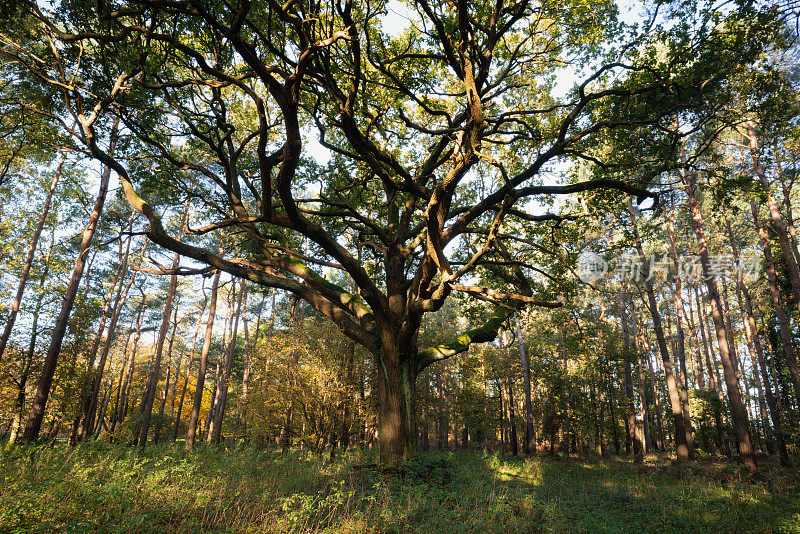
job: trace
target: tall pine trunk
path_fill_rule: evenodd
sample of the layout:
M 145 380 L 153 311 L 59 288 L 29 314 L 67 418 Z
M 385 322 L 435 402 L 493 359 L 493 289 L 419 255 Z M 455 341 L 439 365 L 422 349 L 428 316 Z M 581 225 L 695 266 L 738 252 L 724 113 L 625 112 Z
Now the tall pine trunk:
M 628 199 L 628 207 L 635 241 L 635 245 L 642 263 L 642 273 L 645 279 L 644 284 L 658 347 L 662 362 L 670 400 L 674 430 L 674 436 L 677 455 L 678 460 L 687 460 L 690 456 L 690 451 L 687 444 L 687 430 L 684 420 L 680 395 L 672 366 L 672 362 L 669 354 L 653 287 L 653 279 L 650 272 L 649 265 L 643 249 L 637 223 L 636 213 L 631 199 Z
M 101 316 L 101 320 L 91 348 L 85 375 L 82 380 L 78 414 L 74 420 L 69 440 L 70 446 L 74 446 L 83 434 L 81 423 L 85 426 L 91 400 L 91 393 L 96 359 L 106 328 L 106 323 L 108 319 L 109 309 L 113 314 L 112 303 L 116 288 L 122 289 L 122 279 L 124 275 L 124 266 L 122 260 L 122 240 L 120 240 L 119 263 L 107 295 Z
M 146 299 L 144 292 L 140 286 L 141 297 L 141 301 L 137 315 L 136 328 L 133 341 L 130 362 L 127 372 L 122 390 L 122 398 L 120 408 L 120 412 L 117 418 L 118 421 L 123 421 L 127 416 L 129 409 L 131 391 L 133 374 L 136 364 L 136 358 L 138 351 L 141 338 L 141 330 Z
M 726 327 L 722 314 L 722 308 L 718 288 L 711 269 L 709 253 L 706 241 L 703 218 L 695 193 L 696 185 L 693 175 L 686 173 L 682 176 L 689 199 L 692 218 L 703 274 L 711 303 L 712 316 L 716 332 L 719 350 L 731 412 L 736 433 L 740 458 L 749 469 L 755 470 L 756 462 L 750 434 L 748 416 L 743 403 L 740 389 L 730 352 Z
M 767 205 L 773 227 L 777 235 L 781 250 L 786 262 L 788 274 L 796 304 L 800 305 L 800 272 L 797 261 L 797 251 L 790 242 L 788 233 L 783 221 L 777 204 L 771 192 L 771 188 L 760 160 L 760 149 L 755 124 L 751 121 L 747 121 L 745 126 L 746 130 L 746 137 L 749 142 L 753 171 L 768 194 L 767 199 Z
M 251 370 L 254 349 L 258 341 L 260 326 L 264 300 L 262 301 L 258 314 L 254 338 L 250 339 L 248 322 L 247 317 L 247 307 L 248 293 L 246 284 L 243 282 L 244 299 L 243 304 L 243 308 L 244 312 L 241 318 L 243 325 L 245 347 L 245 360 L 242 378 L 242 392 L 238 404 L 238 411 L 236 423 L 236 428 L 238 432 L 241 425 L 245 441 L 247 441 L 247 420 L 248 400 Z
M 692 298 L 691 299 L 692 291 L 690 286 L 686 289 L 688 294 L 687 303 L 689 313 L 688 316 L 688 324 L 691 338 L 693 343 L 695 356 L 695 385 L 701 389 L 705 389 L 705 373 L 702 355 L 701 352 L 701 345 L 700 340 L 697 334 L 697 327 L 694 320 L 694 316 Z
M 8 440 L 6 445 L 7 449 L 11 449 L 17 440 L 22 423 L 26 399 L 27 385 L 30 374 L 33 367 L 33 357 L 35 352 L 38 333 L 38 326 L 43 299 L 45 295 L 43 288 L 49 272 L 50 262 L 55 243 L 53 238 L 45 259 L 45 265 L 39 283 L 39 290 L 33 315 L 30 343 L 23 363 L 22 370 L 18 383 L 18 392 L 14 409 L 14 417 Z
M 202 404 L 208 361 L 208 356 L 210 349 L 215 318 L 219 283 L 221 272 L 217 271 L 213 280 L 209 305 L 209 313 L 206 325 L 204 341 L 201 351 L 198 369 L 198 375 L 195 388 L 185 444 L 186 450 L 191 450 L 194 444 L 196 438 L 199 415 Z
M 678 255 L 674 224 L 675 218 L 673 206 L 670 220 L 667 224 L 670 240 L 671 253 L 673 260 L 674 275 L 672 284 L 673 302 L 675 310 L 677 338 L 675 347 L 677 355 L 681 385 L 680 391 L 681 395 L 681 402 L 684 419 L 684 427 L 686 434 L 686 443 L 690 457 L 694 456 L 694 444 L 688 394 L 689 389 L 688 376 L 686 365 L 686 354 L 683 309 L 682 286 L 678 268 Z
M 177 440 L 185 399 L 188 387 L 190 373 L 193 362 L 194 362 L 196 343 L 202 321 L 203 314 L 208 303 L 205 293 L 205 279 L 203 282 L 203 289 L 204 299 L 198 315 L 191 347 L 185 372 L 184 382 L 175 418 L 172 439 L 173 442 Z
M 520 362 L 522 368 L 524 388 L 524 401 L 526 426 L 524 450 L 525 454 L 529 457 L 533 456 L 536 450 L 536 442 L 534 418 L 532 406 L 530 372 L 528 359 L 525 350 L 524 341 L 518 315 L 515 315 L 515 325 L 518 342 Z
M 0 339 L 0 359 L 1 361 L 4 353 L 14 325 L 21 304 L 36 251 L 38 247 L 38 243 L 51 207 L 53 194 L 61 177 L 66 158 L 66 151 L 62 151 L 52 180 L 46 196 L 44 205 L 30 243 L 14 300 L 12 304 L 10 313 Z
M 509 438 L 511 447 L 511 451 L 512 456 L 517 456 L 519 451 L 518 446 L 518 437 L 516 425 L 515 403 L 513 393 L 513 382 L 509 376 L 506 381 L 508 405 L 509 427 L 510 425 Z
M 783 350 L 789 370 L 790 377 L 798 405 L 800 407 L 800 373 L 794 348 L 791 339 L 791 330 L 778 285 L 774 260 L 770 246 L 768 233 L 761 223 L 759 218 L 758 207 L 755 201 L 751 201 L 751 213 L 762 243 L 767 271 L 769 288 L 779 328 Z
M 634 346 L 637 362 L 637 379 L 638 393 L 642 414 L 642 426 L 645 452 L 648 453 L 652 450 L 652 440 L 650 424 L 650 411 L 646 391 L 646 382 L 644 366 L 642 355 L 642 350 L 639 343 L 639 331 L 637 319 L 635 311 L 635 306 L 631 301 L 631 321 L 630 325 L 633 329 L 632 333 L 634 341 Z
M 135 271 L 131 276 L 127 284 L 123 285 L 125 271 L 127 267 L 130 252 L 131 240 L 129 238 L 125 253 L 120 259 L 121 277 L 111 315 L 104 345 L 101 352 L 97 371 L 92 370 L 88 397 L 82 415 L 83 423 L 77 440 L 82 440 L 92 432 L 102 382 L 107 359 L 120 315 L 127 299 L 128 293 L 133 284 L 136 277 Z M 129 224 L 133 224 L 133 215 Z
M 242 313 L 242 307 L 243 297 L 245 293 L 245 282 L 242 281 L 238 299 L 238 303 L 233 320 L 232 328 L 224 366 L 221 373 L 217 390 L 217 397 L 215 403 L 215 412 L 211 427 L 210 443 L 215 444 L 220 444 L 222 424 L 224 417 L 227 401 L 229 383 L 235 351 L 239 320 Z M 235 292 L 231 304 L 233 308 L 235 301 Z
M 107 165 L 101 174 L 100 186 L 94 206 L 82 235 L 78 253 L 67 288 L 64 295 L 60 312 L 56 320 L 49 347 L 44 360 L 38 387 L 22 438 L 25 441 L 31 442 L 38 439 L 62 345 L 68 325 L 69 320 L 83 275 L 86 264 L 86 257 L 89 251 L 106 198 L 111 174 L 111 170 Z M 116 144 L 117 130 L 119 119 L 115 118 L 111 133 L 108 153 L 112 155 Z
M 157 444 L 160 440 L 161 431 L 163 427 L 163 420 L 170 383 L 172 376 L 172 356 L 174 344 L 178 323 L 178 305 L 175 305 L 174 313 L 172 322 L 173 327 L 168 347 L 167 356 L 167 373 L 160 406 L 159 411 L 159 415 L 155 430 L 153 440 Z M 177 369 L 173 380 L 177 382 Z
M 620 304 L 620 316 L 623 340 L 624 362 L 624 382 L 626 402 L 626 427 L 627 433 L 626 452 L 632 444 L 634 453 L 634 462 L 639 463 L 643 462 L 644 447 L 642 439 L 642 431 L 637 419 L 634 398 L 634 389 L 632 377 L 632 360 L 634 356 L 634 352 L 631 347 L 627 313 L 627 285 L 624 276 L 621 283 Z
M 150 370 L 143 399 L 141 412 L 142 416 L 138 432 L 138 445 L 144 449 L 147 442 L 158 381 L 161 371 L 164 344 L 168 333 L 177 286 L 177 274 L 171 274 L 167 296 L 164 306 L 161 325 L 159 331 L 153 363 Z M 176 252 L 171 269 L 176 270 L 179 265 L 179 256 Z
M 300 351 L 298 347 L 293 347 L 291 358 L 287 364 L 287 405 L 279 437 L 279 442 L 282 452 L 286 453 L 291 446 L 292 440 L 296 380 L 295 376 L 296 368 L 299 363 Z M 291 318 L 294 324 L 295 328 L 301 328 L 302 324 L 302 319 L 298 305 L 299 301 L 295 300 L 292 307 Z

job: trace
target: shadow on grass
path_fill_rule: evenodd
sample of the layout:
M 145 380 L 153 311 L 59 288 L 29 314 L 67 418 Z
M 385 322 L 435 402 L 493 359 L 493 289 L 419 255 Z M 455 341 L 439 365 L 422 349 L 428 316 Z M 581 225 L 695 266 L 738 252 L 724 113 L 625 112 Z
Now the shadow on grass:
M 513 484 L 522 485 L 521 491 L 531 491 L 536 497 L 536 502 L 543 506 L 547 530 L 565 532 L 791 532 L 800 530 L 800 495 L 795 487 L 778 488 L 747 480 L 738 480 L 739 470 L 734 467 L 726 476 L 710 478 L 704 474 L 698 474 L 698 464 L 671 468 L 638 466 L 622 461 L 587 462 L 578 460 L 534 460 L 535 468 L 521 468 L 533 476 L 514 478 Z

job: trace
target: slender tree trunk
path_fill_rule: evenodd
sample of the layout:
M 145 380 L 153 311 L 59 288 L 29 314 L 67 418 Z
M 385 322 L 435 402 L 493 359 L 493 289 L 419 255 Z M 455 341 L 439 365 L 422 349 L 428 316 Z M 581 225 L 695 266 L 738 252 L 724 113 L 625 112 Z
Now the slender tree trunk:
M 734 369 L 738 378 L 740 378 L 739 360 L 737 346 L 736 334 L 733 328 L 731 320 L 731 314 L 726 281 L 725 277 L 721 276 L 719 285 L 722 287 L 721 297 L 722 295 L 723 316 L 725 320 L 726 330 L 728 342 L 730 349 L 730 354 Z
M 56 169 L 45 199 L 45 202 L 36 227 L 32 236 L 14 300 L 0 340 L 0 361 L 1 361 L 14 326 L 23 297 L 39 240 L 45 224 L 52 202 L 53 193 L 56 189 L 61 176 L 67 153 L 66 150 L 62 150 Z
M 562 346 L 561 344 L 563 362 L 565 403 L 564 422 L 563 434 L 564 438 L 564 451 L 568 456 L 571 451 L 571 439 L 572 433 L 571 396 L 569 374 L 569 360 L 566 343 L 566 328 L 562 325 L 561 329 L 562 337 Z
M 706 335 L 706 324 L 705 311 L 701 299 L 701 293 L 699 285 L 694 286 L 695 299 L 698 311 L 698 324 L 700 329 L 704 353 L 709 385 L 712 391 L 717 392 L 717 382 L 714 377 L 711 350 L 709 347 L 710 339 Z
M 639 395 L 640 403 L 642 407 L 642 424 L 645 448 L 646 453 L 652 452 L 653 447 L 653 440 L 650 422 L 650 408 L 646 391 L 646 379 L 643 359 L 641 350 L 637 350 L 638 391 Z
M 160 434 L 163 427 L 163 420 L 165 412 L 167 396 L 168 396 L 169 386 L 172 379 L 172 363 L 168 356 L 167 361 L 167 370 L 164 388 L 162 392 L 161 401 L 159 408 L 158 417 L 154 430 L 153 441 L 156 444 L 160 442 L 161 438 Z
M 245 293 L 245 282 L 242 280 L 238 300 L 238 305 L 233 320 L 232 332 L 227 350 L 225 363 L 220 378 L 217 390 L 217 398 L 215 404 L 215 413 L 211 428 L 211 443 L 217 445 L 221 442 L 221 430 L 227 402 L 228 388 L 237 339 L 239 319 L 242 314 L 242 307 L 243 297 Z M 232 295 L 232 308 L 233 306 L 235 297 Z M 235 290 L 235 284 L 233 288 Z
M 524 450 L 527 457 L 532 457 L 536 450 L 536 442 L 534 418 L 532 406 L 530 374 L 528 360 L 525 350 L 523 337 L 518 315 L 515 315 L 515 325 L 518 342 L 520 361 L 523 373 L 525 418 L 526 426 Z
M 737 284 L 737 299 L 741 310 L 745 312 L 745 331 L 750 351 L 754 375 L 759 397 L 758 402 L 764 424 L 768 426 L 767 410 L 764 404 L 765 398 L 770 410 L 772 425 L 772 433 L 778 445 L 780 460 L 783 465 L 788 465 L 788 455 L 780 418 L 780 411 L 775 401 L 764 361 L 763 347 L 757 328 L 749 289 L 744 282 L 742 265 L 738 246 L 726 211 L 723 211 L 725 225 L 727 230 L 732 249 L 734 260 L 738 267 L 736 280 Z M 759 378 L 759 368 L 762 372 Z
M 221 271 L 217 271 L 213 280 L 209 305 L 209 313 L 206 325 L 204 341 L 201 351 L 198 372 L 198 376 L 195 388 L 185 444 L 186 450 L 191 450 L 194 444 L 196 438 L 199 415 L 202 404 L 208 360 L 208 356 L 211 344 L 214 323 L 216 311 L 218 289 Z
M 682 287 L 678 266 L 678 256 L 674 224 L 675 218 L 674 207 L 667 227 L 669 232 L 671 251 L 675 273 L 672 286 L 673 298 L 675 308 L 677 337 L 676 348 L 679 370 L 681 402 L 684 420 L 684 427 L 686 434 L 686 443 L 690 457 L 694 457 L 694 444 L 688 394 L 689 387 L 686 360 L 685 335 L 683 325 L 683 310 Z
M 14 407 L 14 416 L 7 444 L 5 449 L 9 450 L 13 447 L 18 437 L 24 413 L 27 383 L 32 367 L 36 341 L 39 315 L 44 294 L 41 291 L 38 297 L 33 319 L 31 341 L 22 366 L 22 371 L 17 386 L 18 391 L 16 401 Z
M 141 427 L 139 431 L 139 445 L 143 449 L 146 445 L 159 377 L 161 373 L 161 364 L 165 340 L 169 329 L 170 318 L 174 304 L 178 280 L 177 270 L 180 264 L 180 255 L 175 253 L 172 264 L 170 280 L 157 342 L 155 356 L 144 394 Z M 190 204 L 187 200 L 181 219 L 181 224 L 177 240 L 181 239 L 188 220 Z M 171 351 L 174 334 L 169 346 Z M 158 433 L 162 425 L 159 422 Z M 166 398 L 166 390 L 164 400 Z
M 32 365 L 36 334 L 35 335 L 36 322 L 34 319 L 34 333 L 32 337 L 31 347 L 27 353 L 17 387 L 17 395 L 13 410 L 14 414 L 6 447 L 6 450 L 10 450 L 16 442 L 21 424 L 25 406 L 27 382 L 29 377 Z
M 490 422 L 489 407 L 488 385 L 486 373 L 485 356 L 485 352 L 483 352 L 481 358 L 481 376 L 483 417 L 482 420 L 483 446 L 484 455 L 488 455 L 490 449 L 489 440 L 489 426 Z
M 337 418 L 337 414 L 338 410 L 334 409 L 332 412 L 331 417 L 330 427 L 328 433 L 330 449 L 329 461 L 332 463 L 335 461 L 336 453 L 338 442 L 337 437 L 337 433 L 339 425 L 339 422 Z
M 710 390 L 717 395 L 720 401 L 720 405 L 715 405 L 714 412 L 715 427 L 717 436 L 716 440 L 718 449 L 724 454 L 729 455 L 730 453 L 727 441 L 720 408 L 724 400 L 724 394 L 718 386 L 714 376 L 712 359 L 713 355 L 709 348 L 710 340 L 707 341 L 705 333 L 705 326 L 704 307 L 701 300 L 699 285 L 694 287 L 695 297 L 698 310 L 698 321 L 702 337 Z
M 773 228 L 776 232 L 782 253 L 785 259 L 795 302 L 800 306 L 800 270 L 797 263 L 797 250 L 791 245 L 787 231 L 782 219 L 776 202 L 771 192 L 770 185 L 760 161 L 760 151 L 756 126 L 753 121 L 746 121 L 746 136 L 749 142 L 753 171 L 765 189 L 768 193 L 767 203 Z
M 11 432 L 7 444 L 7 449 L 11 449 L 14 445 L 18 437 L 24 415 L 24 411 L 26 398 L 28 380 L 33 367 L 33 357 L 35 353 L 36 343 L 38 336 L 38 326 L 42 304 L 45 293 L 43 290 L 46 280 L 49 274 L 50 262 L 55 245 L 55 240 L 51 235 L 51 243 L 45 258 L 44 267 L 43 271 L 39 280 L 39 289 L 33 315 L 31 331 L 31 336 L 25 360 L 23 363 L 21 376 L 18 382 L 18 392 Z
M 711 359 L 708 363 L 709 373 L 713 373 L 715 377 L 715 382 L 718 386 L 718 390 L 720 401 L 724 403 L 724 394 L 722 390 L 723 379 L 721 377 L 719 369 L 719 362 L 714 351 L 714 337 L 711 332 L 715 330 L 710 304 L 704 307 L 703 311 L 705 319 L 703 319 L 708 321 L 707 330 L 709 338 L 709 346 Z M 704 302 L 707 297 L 703 291 L 703 286 L 699 286 Z M 708 297 L 709 303 L 710 301 L 710 297 Z
M 510 446 L 510 451 L 513 456 L 517 456 L 519 451 L 518 446 L 518 438 L 516 426 L 515 407 L 513 392 L 513 382 L 510 376 L 507 376 L 505 381 L 507 409 L 509 425 L 508 436 L 508 442 Z M 509 359 L 508 346 L 505 335 L 501 333 L 500 342 L 503 354 L 503 359 L 507 365 L 510 363 Z
M 345 397 L 342 400 L 344 405 L 340 433 L 340 440 L 342 448 L 346 451 L 349 445 L 350 441 L 351 416 L 349 399 Z M 353 383 L 353 373 L 355 352 L 356 350 L 355 342 L 351 341 L 348 347 L 348 353 L 345 372 L 346 382 L 346 387 L 345 392 L 350 391 L 351 384 Z
M 183 389 L 181 392 L 181 399 L 178 405 L 178 412 L 175 418 L 175 426 L 172 431 L 172 441 L 178 440 L 178 431 L 180 427 L 181 417 L 183 413 L 183 404 L 186 397 L 186 391 L 189 386 L 189 378 L 194 360 L 194 350 L 197 345 L 197 337 L 200 332 L 200 326 L 203 321 L 203 312 L 206 311 L 206 306 L 208 303 L 208 298 L 206 295 L 205 280 L 203 280 L 203 304 L 200 308 L 200 311 L 197 315 L 197 322 L 194 328 L 194 335 L 192 338 L 192 347 L 189 353 L 189 360 L 186 366 L 186 374 L 183 379 Z
M 774 381 L 776 390 L 775 393 L 776 404 L 780 412 L 783 412 L 784 400 L 788 401 L 788 408 L 791 409 L 791 393 L 787 391 L 785 385 L 781 379 L 782 374 L 777 370 L 777 364 L 780 360 L 775 354 L 768 334 L 766 337 L 766 344 L 768 356 L 767 361 L 771 375 Z M 755 309 L 759 315 L 758 318 L 764 332 L 768 331 L 770 327 L 763 313 L 760 309 Z
M 607 457 L 607 451 L 605 441 L 605 434 L 604 430 L 605 418 L 605 390 L 600 385 L 599 398 L 599 405 L 595 411 L 596 422 L 595 427 L 595 443 L 596 449 L 602 458 Z M 592 380 L 591 384 L 593 401 L 591 401 L 594 406 L 597 398 L 595 391 L 598 384 L 602 383 L 600 379 L 602 374 L 598 372 L 597 380 Z M 598 333 L 597 346 L 601 347 L 605 346 L 603 331 Z M 605 305 L 601 300 L 601 313 L 598 321 L 603 324 L 605 315 Z
M 793 251 L 798 249 L 798 243 L 796 229 L 794 224 L 792 203 L 791 200 L 791 185 L 795 182 L 792 180 L 788 186 L 786 182 L 786 177 L 782 168 L 779 154 L 776 154 L 776 165 L 783 193 L 783 201 L 786 211 L 787 225 Z
M 621 445 L 619 433 L 619 428 L 616 416 L 616 411 L 614 407 L 615 402 L 615 398 L 618 398 L 614 391 L 615 387 L 615 381 L 613 373 L 609 373 L 609 380 L 607 386 L 609 394 L 608 393 L 607 400 L 609 408 L 611 426 L 612 438 L 616 455 L 621 455 Z
M 589 401 L 592 411 L 593 443 L 596 454 L 602 457 L 604 456 L 604 447 L 601 436 L 602 435 L 601 424 L 603 411 L 602 402 L 598 403 L 597 387 L 593 379 L 589 387 Z
M 119 264 L 106 297 L 99 326 L 92 345 L 85 375 L 82 380 L 78 414 L 74 420 L 69 441 L 70 446 L 74 446 L 83 437 L 91 399 L 95 362 L 106 328 L 109 312 L 112 308 L 112 302 L 114 298 L 115 289 L 123 289 L 122 280 L 124 276 L 124 267 L 122 259 L 122 241 L 120 239 Z
M 205 302 L 202 310 L 200 311 L 194 337 L 193 338 L 192 347 L 189 354 L 184 377 L 184 381 L 175 417 L 172 438 L 172 442 L 176 441 L 179 432 L 181 417 L 182 419 L 183 408 L 188 387 L 189 379 L 191 368 L 194 358 L 194 352 L 196 340 L 198 334 L 200 323 L 205 306 Z
M 176 399 L 179 398 L 178 392 L 179 382 L 183 365 L 183 353 L 180 354 L 176 366 L 174 383 L 173 387 L 173 391 L 170 402 L 170 415 L 173 420 L 173 430 L 171 440 L 173 443 L 177 438 L 178 428 L 186 390 L 188 386 L 189 370 L 191 366 L 193 353 L 200 322 L 201 313 L 198 320 L 193 339 L 193 345 L 188 355 L 187 369 L 185 373 L 185 378 L 183 388 L 178 407 L 176 413 Z
M 295 370 L 299 363 L 300 352 L 299 348 L 294 347 L 292 357 L 287 366 L 287 400 L 288 402 L 279 438 L 280 445 L 283 453 L 286 453 L 291 446 L 292 442 L 292 433 L 294 413 L 294 401 L 296 385 Z M 293 304 L 291 315 L 295 328 L 300 329 L 302 326 L 302 319 L 298 305 L 298 301 L 296 299 Z M 295 337 L 300 337 L 298 333 Z
M 508 427 L 506 423 L 507 419 L 507 402 L 505 388 L 501 381 L 497 379 L 495 385 L 500 395 L 501 408 L 500 419 L 500 437 L 501 451 L 503 454 L 507 454 L 509 450 L 509 441 L 508 437 L 509 433 Z M 551 447 L 551 453 L 552 451 L 552 445 Z
M 83 428 L 80 439 L 91 433 L 94 427 L 94 420 L 97 409 L 99 395 L 103 378 L 106 363 L 121 312 L 126 302 L 128 293 L 133 284 L 137 273 L 133 273 L 129 281 L 121 295 L 118 293 L 115 306 L 109 326 L 106 339 L 101 353 L 97 371 L 94 375 L 89 399 L 88 408 Z
M 513 383 L 510 377 L 508 377 L 506 382 L 508 405 L 509 425 L 510 429 L 509 436 L 511 448 L 511 456 L 517 456 L 519 452 L 518 445 L 518 438 L 516 426 L 515 407 L 513 392 Z
M 653 281 L 649 267 L 649 263 L 645 255 L 638 230 L 636 214 L 631 199 L 628 199 L 628 205 L 635 241 L 635 245 L 642 263 L 642 273 L 645 279 L 644 283 L 649 308 L 659 350 L 661 357 L 668 390 L 673 420 L 676 451 L 678 460 L 686 460 L 690 458 L 690 450 L 687 443 L 687 433 L 691 442 L 691 433 L 686 427 L 683 413 L 680 393 L 674 375 L 671 358 L 669 354 L 653 287 Z
M 726 387 L 738 443 L 741 461 L 751 470 L 755 470 L 756 462 L 749 430 L 749 424 L 746 410 L 743 404 L 739 386 L 729 348 L 718 288 L 712 273 L 705 234 L 703 217 L 695 195 L 696 185 L 692 176 L 687 173 L 683 177 L 689 199 L 692 218 L 694 226 L 702 268 L 711 303 L 712 315 L 716 331 L 720 357 L 722 363 Z
M 631 348 L 627 312 L 627 286 L 624 276 L 621 283 L 620 306 L 620 315 L 623 339 L 625 388 L 627 412 L 626 415 L 626 428 L 628 432 L 626 446 L 626 452 L 629 452 L 630 444 L 633 444 L 634 456 L 635 463 L 642 463 L 644 450 L 643 446 L 641 429 L 637 422 L 632 375 L 631 362 L 634 356 L 634 352 Z
M 644 357 L 640 362 L 640 366 L 647 364 L 642 372 L 646 372 L 650 385 L 650 394 L 653 404 L 653 410 L 648 415 L 654 420 L 650 425 L 651 446 L 657 450 L 665 448 L 663 426 L 661 416 L 661 410 L 660 401 L 656 384 L 656 377 L 653 369 L 649 337 L 643 323 L 639 326 L 637 340 L 640 345 L 640 354 Z M 643 305 L 647 305 L 643 298 Z M 653 429 L 655 425 L 655 437 Z
M 110 442 L 114 442 L 114 434 L 116 426 L 119 421 L 122 414 L 122 409 L 125 400 L 124 397 L 125 393 L 124 384 L 126 379 L 127 371 L 129 365 L 128 350 L 134 329 L 132 324 L 127 333 L 125 346 L 123 352 L 123 361 L 119 371 L 119 375 L 114 408 L 111 418 L 111 423 L 109 431 L 110 437 Z M 131 361 L 133 358 L 133 353 L 131 350 Z M 131 322 L 136 323 L 136 318 Z
M 660 398 L 658 392 L 656 377 L 653 367 L 652 360 L 650 357 L 651 352 L 650 350 L 649 343 L 645 341 L 646 350 L 645 355 L 647 362 L 648 375 L 650 380 L 651 392 L 653 398 L 656 427 L 658 438 L 658 448 L 662 450 L 666 450 L 664 431 L 664 427 L 662 419 L 662 411 Z
M 114 432 L 119 414 L 120 402 L 125 374 L 128 364 L 128 348 L 132 334 L 132 329 L 127 332 L 125 345 L 122 354 L 122 360 L 118 374 L 117 385 L 117 390 L 115 395 L 114 406 L 111 415 L 110 424 L 110 428 L 108 432 L 110 436 L 110 443 L 114 438 Z
M 43 365 L 38 388 L 26 425 L 22 438 L 25 441 L 31 442 L 38 439 L 59 356 L 71 313 L 84 271 L 87 256 L 106 198 L 111 173 L 111 169 L 106 166 L 103 170 L 98 194 L 86 227 L 83 232 L 78 254 L 62 303 L 61 310 L 56 320 L 50 344 Z M 118 121 L 116 117 L 111 132 L 111 139 L 108 153 L 113 154 L 116 143 Z
M 130 398 L 132 383 L 132 379 L 136 363 L 136 358 L 139 347 L 139 343 L 141 338 L 141 329 L 146 298 L 143 290 L 139 288 L 141 295 L 141 301 L 138 313 L 135 333 L 132 348 L 132 352 L 129 366 L 122 392 L 123 399 L 121 403 L 120 414 L 117 421 L 123 421 L 127 415 L 129 410 Z
M 177 286 L 177 274 L 171 274 L 167 297 L 165 301 L 161 324 L 156 344 L 154 360 L 150 370 L 142 403 L 142 417 L 138 431 L 139 436 L 138 445 L 143 448 L 146 446 L 158 382 L 161 371 L 164 345 L 168 332 Z M 180 256 L 176 253 L 173 259 L 172 270 L 176 270 L 179 266 Z
M 240 425 L 243 426 L 242 433 L 247 441 L 247 419 L 248 399 L 251 368 L 251 364 L 253 356 L 253 349 L 256 345 L 258 340 L 261 321 L 261 314 L 263 310 L 263 298 L 258 314 L 255 336 L 251 342 L 247 317 L 247 307 L 248 293 L 246 283 L 242 282 L 243 286 L 244 298 L 242 309 L 244 310 L 241 317 L 243 324 L 245 347 L 245 362 L 242 379 L 242 393 L 239 402 L 239 406 L 236 423 L 237 431 Z
M 692 294 L 691 287 L 687 288 L 688 296 L 687 302 L 689 313 L 688 317 L 689 329 L 694 348 L 695 358 L 696 363 L 695 368 L 695 383 L 699 389 L 705 389 L 705 373 L 701 350 L 700 341 L 697 335 L 696 326 L 694 319 L 693 306 L 691 295 Z
M 113 386 L 113 382 L 107 385 L 107 387 L 100 405 L 101 410 L 99 415 L 97 419 L 96 429 L 94 430 L 94 434 L 95 440 L 100 434 L 104 427 L 108 431 L 108 427 L 106 426 L 105 419 L 107 407 L 110 402 L 110 393 Z
M 437 394 L 437 446 L 438 450 L 442 450 L 447 447 L 447 438 L 448 434 L 445 415 L 446 404 L 445 393 L 445 387 L 443 377 L 443 366 L 441 366 L 437 371 L 437 386 L 436 390 Z
M 211 395 L 211 401 L 208 414 L 205 421 L 204 436 L 206 443 L 210 443 L 211 434 L 210 431 L 213 420 L 216 407 L 217 391 L 221 368 L 221 363 L 219 359 L 215 365 L 215 370 L 212 390 Z M 224 342 L 222 346 L 225 346 Z
M 160 440 L 160 436 L 163 425 L 163 420 L 172 372 L 172 355 L 178 323 L 178 305 L 174 305 L 173 323 L 173 327 L 168 347 L 167 356 L 167 373 L 163 390 L 163 393 L 159 410 L 159 415 L 155 430 L 153 439 L 154 443 L 158 443 Z M 177 381 L 177 370 L 174 377 Z
M 770 382 L 768 369 L 764 355 L 760 337 L 755 325 L 755 318 L 753 312 L 752 304 L 747 293 L 745 293 L 745 300 L 747 305 L 748 315 L 748 320 L 755 334 L 754 341 L 758 358 L 759 369 L 763 380 L 766 398 L 770 411 L 773 428 L 778 446 L 780 460 L 782 465 L 789 465 L 789 459 L 786 444 L 786 438 L 782 426 L 781 416 L 782 408 L 780 397 L 774 394 Z M 772 349 L 770 341 L 767 339 L 767 346 L 771 356 Z
M 125 304 L 128 293 L 133 284 L 137 274 L 133 272 L 127 284 L 123 287 L 124 273 L 127 267 L 131 243 L 129 238 L 124 256 L 120 258 L 121 277 L 116 296 L 104 344 L 101 353 L 98 369 L 91 374 L 92 380 L 90 384 L 89 394 L 83 412 L 83 424 L 78 439 L 82 440 L 86 435 L 91 434 L 94 426 L 94 420 L 97 408 L 98 399 L 107 359 L 121 312 Z M 133 221 L 132 215 L 130 227 Z
M 183 367 L 184 351 L 180 351 L 175 368 L 172 393 L 170 397 L 170 416 L 174 421 L 176 418 L 176 401 L 178 397 L 179 381 Z M 188 332 L 188 326 L 184 333 L 184 337 Z M 177 325 L 177 316 L 175 322 Z
M 788 365 L 790 377 L 798 405 L 800 407 L 800 372 L 791 339 L 791 330 L 778 285 L 774 262 L 766 229 L 761 224 L 758 212 L 758 207 L 755 201 L 751 201 L 751 210 L 756 228 L 760 237 L 764 252 L 770 291 L 780 332 L 783 350 Z

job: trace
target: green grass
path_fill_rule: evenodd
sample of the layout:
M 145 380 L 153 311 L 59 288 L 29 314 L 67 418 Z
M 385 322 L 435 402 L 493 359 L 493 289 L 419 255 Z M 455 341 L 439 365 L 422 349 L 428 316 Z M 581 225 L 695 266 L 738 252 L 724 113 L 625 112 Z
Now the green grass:
M 0 456 L 0 532 L 396 532 L 417 533 L 562 532 L 800 532 L 800 486 L 796 472 L 771 467 L 749 477 L 735 465 L 706 461 L 678 467 L 652 456 L 648 465 L 638 467 L 621 460 L 509 460 L 475 451 L 425 454 L 409 465 L 404 475 L 388 475 L 362 465 L 371 461 L 354 452 L 333 465 L 296 452 L 286 457 L 271 450 L 202 448 L 187 454 L 179 444 L 150 447 L 143 453 L 127 447 L 95 443 L 75 448 L 19 447 Z

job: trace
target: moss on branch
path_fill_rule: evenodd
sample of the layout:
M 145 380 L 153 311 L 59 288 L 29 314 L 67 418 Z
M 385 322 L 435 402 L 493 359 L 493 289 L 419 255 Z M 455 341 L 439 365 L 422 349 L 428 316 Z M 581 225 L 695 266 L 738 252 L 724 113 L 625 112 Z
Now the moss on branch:
M 421 371 L 428 366 L 438 361 L 444 360 L 463 352 L 467 351 L 470 345 L 476 343 L 484 343 L 493 341 L 497 336 L 499 330 L 503 322 L 514 313 L 516 309 L 495 311 L 485 324 L 477 328 L 466 331 L 454 339 L 446 343 L 432 347 L 418 353 L 417 357 L 418 363 L 418 371 Z

